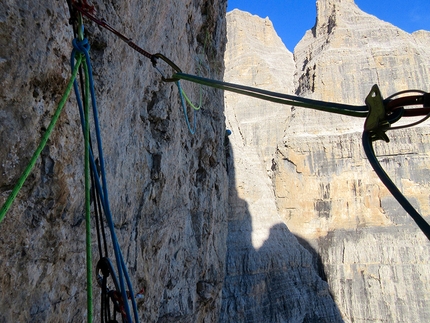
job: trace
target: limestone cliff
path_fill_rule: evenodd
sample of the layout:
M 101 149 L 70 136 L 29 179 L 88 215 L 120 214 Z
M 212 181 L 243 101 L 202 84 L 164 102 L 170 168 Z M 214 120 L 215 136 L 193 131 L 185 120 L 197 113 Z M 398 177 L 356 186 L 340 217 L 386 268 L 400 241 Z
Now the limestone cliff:
M 296 187 L 278 197 L 278 205 L 291 229 L 304 237 L 316 239 L 331 289 L 345 320 L 349 322 L 381 321 L 400 322 L 426 322 L 428 318 L 430 244 L 376 176 L 364 156 L 360 142 L 362 123 L 349 118 L 332 116 L 297 109 L 279 151 L 279 171 L 274 182 L 285 187 L 286 179 Z M 408 89 L 430 90 L 428 63 L 430 59 L 428 32 L 409 34 L 360 10 L 352 1 L 318 1 L 317 23 L 296 47 L 294 52 L 297 68 L 295 80 L 297 94 L 325 100 L 362 104 L 373 83 L 378 84 L 384 96 Z M 377 142 L 376 149 L 384 167 L 399 187 L 427 219 L 430 212 L 428 203 L 430 134 L 428 124 L 423 126 L 389 133 L 391 143 Z M 300 208 L 292 206 L 296 200 Z
M 218 319 L 225 262 L 226 223 L 228 188 L 223 144 L 225 129 L 222 93 L 206 89 L 203 93 L 204 109 L 197 115 L 198 135 L 190 135 L 186 127 L 175 84 L 163 82 L 149 60 L 141 56 L 112 34 L 84 19 L 94 71 L 112 210 L 118 237 L 135 290 L 145 287 L 145 296 L 138 304 L 142 322 L 214 322 Z M 0 225 L 0 322 L 86 322 L 85 243 L 82 137 L 76 101 L 72 95 L 40 159 L 5 219 Z M 2 204 L 28 162 L 50 120 L 70 75 L 69 59 L 72 48 L 73 35 L 66 1 L 41 1 L 33 2 L 4 0 L 1 4 L 0 15 L 0 160 L 0 204 Z M 109 23 L 151 53 L 161 52 L 187 72 L 194 73 L 204 65 L 214 78 L 222 79 L 225 38 L 225 1 L 188 0 L 158 1 L 113 1 L 94 1 L 97 16 L 106 18 Z M 199 88 L 183 84 L 191 98 L 198 98 Z M 99 313 L 100 288 L 94 286 L 95 313 Z M 97 246 L 93 239 L 94 269 L 97 261 Z M 171 73 L 164 64 L 159 64 L 166 74 Z
M 429 245 L 372 173 L 360 149 L 357 121 L 225 95 L 227 124 L 234 134 L 226 140 L 222 92 L 203 88 L 203 108 L 197 115 L 198 134 L 192 137 L 187 130 L 175 84 L 164 83 L 150 62 L 107 31 L 85 20 L 86 33 L 90 42 L 111 202 L 117 234 L 135 289 L 145 288 L 145 297 L 137 303 L 142 322 L 333 322 L 346 321 L 403 321 L 424 322 L 429 315 Z M 42 155 L 0 227 L 0 322 L 82 322 L 86 320 L 85 243 L 82 136 L 76 102 L 72 94 Z M 361 103 L 373 83 L 380 83 L 384 95 L 410 86 L 428 90 L 428 33 L 423 31 L 409 35 L 360 11 L 351 1 L 319 1 L 317 24 L 297 47 L 294 56 L 285 49 L 269 21 L 237 12 L 229 16 L 230 24 L 238 27 L 229 31 L 226 80 L 273 90 L 350 103 Z M 4 201 L 23 170 L 47 126 L 70 75 L 69 59 L 73 35 L 65 2 L 39 1 L 35 3 L 4 0 L 0 12 L 0 174 L 0 205 Z M 125 1 L 113 0 L 96 3 L 96 13 L 148 51 L 164 53 L 185 71 L 222 80 L 225 42 L 225 0 Z M 428 131 L 426 126 L 393 135 L 391 145 L 379 144 L 378 153 L 385 156 L 384 164 L 424 214 L 428 214 Z M 182 82 L 189 97 L 198 98 L 199 87 Z M 96 322 L 99 318 L 99 289 L 94 288 Z M 364 56 L 351 56 L 366 50 Z M 94 240 L 93 255 L 98 253 Z M 167 66 L 159 65 L 168 74 Z
M 327 284 L 319 275 L 313 264 L 311 254 L 301 246 L 279 217 L 271 181 L 268 175 L 272 172 L 272 159 L 278 142 L 282 140 L 283 133 L 289 114 L 284 112 L 291 108 L 225 92 L 227 126 L 232 130 L 230 141 L 234 163 L 230 169 L 231 186 L 229 203 L 231 208 L 229 214 L 227 244 L 226 277 L 224 285 L 221 322 L 341 322 L 340 314 L 330 295 Z M 235 10 L 227 14 L 227 45 L 225 57 L 226 67 L 225 80 L 258 87 L 292 93 L 294 65 L 293 58 L 276 34 L 270 21 Z
M 253 243 L 261 247 L 266 229 L 280 218 L 314 256 L 314 263 L 325 274 L 337 306 L 346 322 L 426 322 L 429 315 L 430 265 L 430 244 L 378 179 L 368 163 L 361 146 L 361 136 L 364 120 L 338 116 L 317 111 L 273 105 L 226 94 L 226 114 L 228 126 L 233 130 L 232 143 L 235 156 L 237 188 L 240 196 L 248 203 L 252 219 Z M 295 48 L 293 61 L 283 45 L 279 46 L 276 37 L 267 45 L 270 22 L 234 11 L 229 13 L 225 79 L 281 92 L 288 92 L 316 99 L 362 105 L 373 84 L 378 84 L 385 97 L 398 91 L 415 88 L 429 91 L 429 32 L 423 31 L 409 34 L 360 10 L 352 0 L 319 0 L 317 4 L 317 22 Z M 390 143 L 377 142 L 375 149 L 388 173 L 424 216 L 430 213 L 428 201 L 430 132 L 426 124 L 419 127 L 389 133 Z M 279 82 L 290 82 L 284 71 L 295 69 L 293 87 L 284 88 Z M 266 62 L 272 60 L 271 52 L 282 73 L 275 73 Z M 251 67 L 250 61 L 230 58 L 250 56 L 252 52 L 256 53 Z M 254 81 L 267 79 L 273 80 L 273 85 Z M 257 56 L 263 45 L 267 48 L 263 56 Z M 238 174 L 241 168 L 247 169 L 243 174 Z M 284 132 L 280 141 L 279 132 Z

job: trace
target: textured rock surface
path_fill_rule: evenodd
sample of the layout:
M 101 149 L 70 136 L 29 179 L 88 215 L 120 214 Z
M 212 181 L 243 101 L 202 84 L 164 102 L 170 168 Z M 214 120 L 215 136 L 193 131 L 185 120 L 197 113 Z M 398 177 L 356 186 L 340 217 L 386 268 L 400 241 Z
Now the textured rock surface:
M 286 130 L 284 141 L 279 150 L 277 162 L 278 170 L 275 179 L 278 195 L 278 206 L 290 230 L 310 241 L 321 254 L 330 287 L 346 322 L 428 322 L 430 306 L 430 244 L 424 236 L 375 175 L 364 155 L 361 145 L 362 120 L 356 121 L 346 117 L 338 117 L 316 112 L 296 109 Z M 362 104 L 372 85 L 378 84 L 384 97 L 401 90 L 414 89 L 430 90 L 428 63 L 430 59 L 428 32 L 407 33 L 362 11 L 351 1 L 318 1 L 317 23 L 295 48 L 296 74 L 296 93 L 313 98 L 345 103 Z M 430 176 L 429 171 L 430 132 L 427 124 L 419 127 L 389 133 L 390 143 L 377 142 L 376 152 L 384 167 L 401 190 L 427 219 L 430 212 L 428 198 Z
M 430 288 L 429 272 L 430 262 L 430 244 L 374 174 L 361 147 L 361 136 L 364 120 L 338 116 L 316 111 L 279 106 L 262 103 L 259 111 L 256 107 L 258 102 L 226 93 L 226 113 L 228 125 L 233 131 L 231 138 L 235 156 L 237 186 L 238 196 L 247 202 L 252 222 L 252 244 L 258 249 L 269 235 L 268 228 L 279 222 L 278 215 L 299 240 L 314 256 L 314 265 L 323 264 L 330 288 L 345 322 L 427 322 L 429 314 Z M 313 29 L 309 30 L 295 49 L 293 63 L 289 53 L 279 47 L 274 39 L 272 43 L 276 50 L 266 43 L 270 22 L 247 15 L 246 22 L 236 23 L 230 16 L 228 25 L 237 25 L 236 38 L 238 43 L 227 45 L 225 79 L 237 82 L 323 100 L 362 105 L 373 84 L 379 85 L 384 96 L 403 90 L 416 88 L 429 91 L 429 32 L 421 31 L 410 34 L 361 11 L 352 0 L 330 1 L 317 1 L 318 10 L 317 23 Z M 424 216 L 430 213 L 428 200 L 430 135 L 429 126 L 424 126 L 389 133 L 391 143 L 376 142 L 376 151 L 383 165 L 400 188 Z M 265 68 L 257 69 L 263 62 L 270 61 L 272 51 L 281 72 L 277 73 L 266 62 Z M 267 48 L 263 56 L 253 58 L 254 69 L 244 58 L 260 51 L 263 43 Z M 280 84 L 291 84 L 285 72 L 293 68 L 295 72 L 293 89 Z M 256 79 L 273 81 L 274 88 Z M 277 108 L 275 117 L 265 117 Z M 271 200 L 274 194 L 277 212 Z M 242 60 L 229 60 L 236 55 Z M 279 140 L 279 133 L 284 133 L 283 140 Z M 230 46 L 236 51 L 228 54 Z M 282 68 L 286 62 L 290 67 Z
M 430 283 L 428 275 L 430 259 L 429 243 L 375 175 L 366 159 L 361 146 L 361 132 L 364 122 L 296 108 L 286 130 L 283 144 L 279 149 L 274 180 L 279 210 L 291 231 L 308 239 L 321 255 L 329 283 L 337 304 L 346 322 L 426 322 L 428 318 Z M 318 1 L 317 23 L 295 48 L 294 54 L 297 68 L 295 81 L 297 94 L 318 99 L 355 104 L 362 104 L 373 83 L 379 85 L 384 96 L 403 90 L 416 88 L 430 90 L 428 62 L 430 57 L 428 32 L 421 32 L 410 35 L 395 27 L 361 11 L 352 1 Z M 428 203 L 430 131 L 428 126 L 389 133 L 390 143 L 377 142 L 376 150 L 384 167 L 401 189 L 425 216 L 430 212 Z
M 278 143 L 282 138 L 283 132 L 290 108 L 225 92 L 227 126 L 233 131 L 230 140 L 235 167 L 230 166 L 230 211 L 229 215 L 227 245 L 226 275 L 223 292 L 223 302 L 221 314 L 221 322 L 337 322 L 341 320 L 340 315 L 330 295 L 327 284 L 317 273 L 311 254 L 302 247 L 294 236 L 282 222 L 277 211 L 274 194 L 268 172 L 271 172 L 272 157 Z M 285 92 L 293 93 L 293 78 L 294 64 L 292 57 L 276 34 L 270 21 L 236 10 L 227 14 L 227 35 L 228 41 L 225 56 L 226 67 L 225 80 L 272 90 L 281 89 Z
M 186 129 L 175 85 L 163 83 L 149 62 L 106 31 L 86 21 L 96 84 L 111 201 L 118 236 L 135 288 L 146 287 L 146 297 L 137 305 L 143 322 L 211 322 L 220 321 L 329 322 L 340 321 L 340 311 L 346 321 L 425 322 L 429 314 L 429 245 L 371 172 L 361 150 L 358 131 L 363 122 L 253 101 L 240 101 L 241 107 L 227 112 L 233 151 L 225 150 L 222 93 L 204 88 L 204 108 L 198 114 L 198 136 L 191 136 Z M 72 96 L 35 168 L 0 228 L 0 322 L 81 322 L 86 320 L 85 251 L 83 204 L 83 152 L 78 113 Z M 237 24 L 243 30 L 237 34 L 237 61 L 246 62 L 239 75 L 227 66 L 229 80 L 280 91 L 338 101 L 360 104 L 373 83 L 379 83 L 384 94 L 414 86 L 428 91 L 428 31 L 410 35 L 361 12 L 352 1 L 319 1 L 318 22 L 295 50 L 296 68 L 291 54 L 281 44 L 268 19 L 249 18 L 251 25 Z M 72 34 L 65 2 L 24 3 L 4 0 L 0 14 L 0 159 L 0 204 L 4 201 L 27 163 L 51 117 L 70 74 L 69 62 Z M 185 71 L 222 79 L 225 24 L 225 1 L 130 1 L 123 3 L 114 0 L 98 4 L 98 13 L 150 52 L 163 52 Z M 378 152 L 395 179 L 424 214 L 428 214 L 428 129 L 423 127 L 396 133 L 390 145 L 378 144 Z M 198 87 L 183 84 L 190 97 L 198 97 Z M 335 305 L 330 295 L 320 262 L 324 263 Z M 98 313 L 98 289 L 94 289 L 96 313 Z M 294 238 L 280 217 L 295 234 L 303 237 Z M 367 56 L 351 56 L 365 50 Z M 321 127 L 322 123 L 331 125 L 331 130 Z M 227 156 L 234 153 L 235 165 Z
M 225 129 L 222 94 L 218 91 L 204 90 L 204 108 L 198 115 L 198 136 L 191 136 L 186 128 L 175 85 L 161 82 L 160 76 L 148 61 L 110 33 L 85 20 L 90 43 L 101 124 L 112 210 L 119 240 L 135 288 L 146 287 L 145 299 L 138 304 L 142 322 L 213 322 L 218 319 L 224 270 L 228 187 L 223 144 Z M 78 112 L 74 99 L 70 99 L 43 154 L 1 226 L 0 243 L 0 322 L 82 322 L 86 320 L 85 225 L 83 218 L 83 151 Z M 1 204 L 20 175 L 39 141 L 63 92 L 70 73 L 69 58 L 72 48 L 72 30 L 68 23 L 68 10 L 65 1 L 18 2 L 5 0 L 0 6 L 0 143 L 0 178 Z M 199 65 L 209 66 L 212 77 L 222 78 L 225 35 L 225 1 L 112 1 L 96 2 L 98 14 L 149 52 L 161 52 L 170 58 L 185 71 L 195 73 Z M 184 84 L 189 96 L 197 97 L 199 88 Z M 94 287 L 95 313 L 99 313 L 99 289 Z M 94 242 L 93 253 L 97 262 L 97 248 Z M 170 73 L 164 64 L 159 67 Z
M 225 60 L 230 64 L 226 64 L 226 80 L 233 82 L 275 91 L 279 89 L 284 92 L 293 93 L 293 76 L 295 68 L 292 55 L 286 48 L 274 30 L 270 19 L 263 19 L 235 10 L 230 15 L 229 26 L 230 32 L 228 38 L 228 49 L 225 54 Z M 260 156 L 269 158 L 277 143 L 283 136 L 284 124 L 288 117 L 283 106 L 264 102 L 232 93 L 226 93 L 225 103 L 230 105 L 228 122 L 236 122 L 240 129 L 241 137 L 237 140 L 241 147 L 257 149 Z M 233 137 L 238 135 L 238 131 L 233 131 Z

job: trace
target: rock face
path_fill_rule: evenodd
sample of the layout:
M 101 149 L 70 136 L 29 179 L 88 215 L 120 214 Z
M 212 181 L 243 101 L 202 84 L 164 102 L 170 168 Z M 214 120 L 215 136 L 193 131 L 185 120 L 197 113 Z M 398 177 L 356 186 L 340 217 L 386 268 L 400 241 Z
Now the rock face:
M 226 221 L 228 190 L 224 145 L 225 127 L 222 92 L 205 89 L 203 93 L 203 110 L 197 114 L 198 135 L 190 135 L 185 124 L 176 87 L 173 83 L 164 83 L 150 62 L 107 31 L 83 19 L 90 44 L 106 163 L 111 206 L 117 234 L 135 291 L 145 287 L 145 298 L 138 303 L 141 322 L 213 322 L 218 320 L 225 263 L 227 225 Z M 72 95 L 65 108 L 46 148 L 1 226 L 0 243 L 0 322 L 86 322 L 85 235 L 83 173 L 83 143 L 76 101 Z M 0 13 L 0 143 L 0 205 L 4 201 L 28 162 L 50 120 L 70 76 L 69 60 L 73 36 L 66 1 L 17 2 L 4 0 Z M 222 79 L 225 42 L 225 1 L 132 1 L 97 1 L 96 15 L 107 19 L 109 23 L 151 53 L 161 52 L 187 72 L 193 73 L 205 66 L 206 76 Z M 95 321 L 99 321 L 100 288 L 94 286 Z M 190 97 L 198 97 L 198 88 L 188 84 L 182 84 Z M 93 230 L 94 271 L 99 256 Z M 173 73 L 162 62 L 158 65 L 167 75 Z M 113 249 L 109 256 L 114 260 Z
M 364 120 L 309 110 L 268 104 L 226 93 L 226 108 L 227 124 L 233 131 L 231 138 L 234 153 L 238 196 L 249 204 L 249 210 L 252 221 L 252 242 L 255 247 L 265 246 L 262 241 L 269 236 L 267 228 L 280 223 L 279 217 L 298 238 L 299 242 L 314 255 L 314 264 L 326 277 L 332 294 L 345 322 L 427 322 L 429 314 L 429 289 L 430 244 L 376 176 L 366 158 L 361 145 L 361 136 Z M 269 19 L 259 19 L 233 11 L 228 18 L 228 37 L 225 80 L 327 101 L 362 105 L 373 84 L 378 84 L 385 97 L 399 91 L 410 89 L 430 90 L 428 62 L 430 58 L 429 43 L 429 32 L 422 31 L 410 34 L 361 11 L 352 0 L 317 1 L 317 24 L 309 30 L 295 49 L 293 58 L 271 35 Z M 424 126 L 389 132 L 391 143 L 376 142 L 376 151 L 388 173 L 422 215 L 428 215 L 430 211 L 428 202 L 430 134 L 428 126 Z M 295 69 L 294 87 L 284 87 L 280 84 L 291 84 L 285 71 Z M 263 56 L 257 57 L 263 46 L 267 46 Z M 276 66 L 283 71 L 278 73 L 271 66 Z M 244 60 L 254 52 L 256 57 Z M 255 80 L 271 80 L 271 84 Z M 232 31 L 229 26 L 241 26 Z M 266 39 L 274 39 L 268 45 Z M 238 174 L 243 167 L 247 171 Z M 229 237 L 232 225 L 229 221 Z
M 229 167 L 230 185 L 230 210 L 228 225 L 226 275 L 223 292 L 223 300 L 220 322 L 341 322 L 340 314 L 330 295 L 327 283 L 319 276 L 310 253 L 300 245 L 295 237 L 282 222 L 277 210 L 272 184 L 268 175 L 271 171 L 272 160 L 277 144 L 282 138 L 288 116 L 285 111 L 291 108 L 225 92 L 227 126 L 233 131 L 230 140 L 235 167 Z M 270 21 L 235 10 L 227 14 L 227 36 L 228 40 L 225 57 L 226 67 L 225 80 L 272 90 L 282 89 L 283 92 L 292 93 L 294 65 L 293 58 L 276 34 Z
M 295 69 L 292 55 L 286 48 L 274 30 L 271 22 L 267 19 L 262 20 L 256 16 L 252 16 L 235 9 L 230 15 L 228 27 L 231 31 L 228 36 L 228 48 L 225 53 L 226 67 L 226 80 L 231 82 L 249 85 L 275 91 L 280 89 L 284 92 L 291 93 L 294 87 L 293 76 Z M 270 157 L 278 142 L 283 136 L 283 123 L 288 117 L 281 105 L 265 105 L 266 103 L 236 94 L 226 93 L 225 102 L 231 107 L 227 113 L 233 116 L 235 121 L 240 127 L 241 138 L 240 143 L 242 147 L 254 147 L 262 157 Z M 238 133 L 234 130 L 233 137 Z M 232 100 L 235 104 L 229 104 Z M 282 78 L 277 76 L 283 74 Z
M 425 322 L 429 314 L 429 244 L 371 172 L 359 145 L 358 121 L 226 95 L 228 128 L 234 130 L 230 140 L 226 139 L 222 92 L 203 88 L 203 108 L 197 115 L 198 134 L 193 136 L 187 130 L 175 84 L 163 82 L 152 64 L 110 33 L 84 19 L 91 50 L 111 206 L 118 238 L 134 288 L 145 288 L 145 297 L 137 303 L 141 322 L 331 322 L 400 321 Z M 85 224 L 84 216 L 83 149 L 79 114 L 72 94 L 38 162 L 0 226 L 0 322 L 82 322 L 86 320 Z M 229 33 L 226 80 L 273 90 L 350 103 L 361 103 L 373 83 L 380 83 L 383 94 L 415 86 L 428 91 L 428 32 L 410 35 L 361 12 L 352 1 L 319 1 L 317 26 L 308 32 L 293 56 L 283 46 L 268 20 L 236 12 L 229 16 L 230 24 L 243 30 Z M 0 159 L 0 205 L 4 202 L 28 161 L 50 121 L 70 75 L 69 59 L 73 35 L 65 2 L 20 2 L 4 0 L 0 14 Z M 225 0 L 123 1 L 114 0 L 97 3 L 96 13 L 151 53 L 161 52 L 187 72 L 222 80 L 225 42 Z M 378 144 L 378 151 L 395 180 L 424 214 L 428 214 L 428 158 L 429 132 L 425 126 L 393 134 L 391 145 Z M 182 83 L 189 97 L 198 98 L 200 90 L 196 85 Z M 95 319 L 99 321 L 99 288 L 94 288 Z M 93 240 L 94 269 L 98 259 L 98 246 Z M 168 76 L 172 71 L 162 62 L 158 66 Z
M 365 157 L 361 145 L 362 120 L 356 121 L 346 117 L 327 116 L 322 113 L 297 109 L 285 132 L 286 136 L 278 152 L 275 182 L 279 210 L 292 231 L 309 240 L 320 253 L 331 290 L 345 320 L 349 322 L 383 321 L 398 322 L 427 322 L 429 313 L 429 290 L 430 244 L 376 176 Z M 430 33 L 423 31 L 412 35 L 361 11 L 352 1 L 318 1 L 317 23 L 295 48 L 296 74 L 296 93 L 318 99 L 356 104 L 362 104 L 372 85 L 378 84 L 384 97 L 406 89 L 430 90 L 428 62 L 430 58 L 428 37 Z M 390 143 L 376 142 L 376 151 L 384 167 L 400 189 L 427 219 L 430 212 L 428 201 L 430 134 L 428 126 L 389 132 Z

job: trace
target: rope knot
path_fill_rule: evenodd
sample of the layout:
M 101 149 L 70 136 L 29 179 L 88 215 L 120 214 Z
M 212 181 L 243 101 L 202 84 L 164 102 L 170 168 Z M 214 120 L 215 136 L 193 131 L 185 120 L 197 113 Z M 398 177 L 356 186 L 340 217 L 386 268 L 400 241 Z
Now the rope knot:
M 90 45 L 87 38 L 85 38 L 81 41 L 75 38 L 72 42 L 74 49 L 80 53 L 84 54 L 88 54 L 88 53 L 90 49 Z

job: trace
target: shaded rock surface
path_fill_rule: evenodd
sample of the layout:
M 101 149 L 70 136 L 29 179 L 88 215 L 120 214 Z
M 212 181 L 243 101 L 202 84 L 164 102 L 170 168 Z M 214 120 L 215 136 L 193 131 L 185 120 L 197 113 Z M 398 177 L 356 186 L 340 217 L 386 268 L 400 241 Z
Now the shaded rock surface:
M 107 31 L 84 19 L 85 26 L 90 44 L 112 212 L 119 241 L 135 290 L 145 289 L 145 297 L 137 303 L 142 322 L 213 322 L 218 320 L 225 263 L 225 241 L 228 188 L 223 144 L 225 129 L 222 92 L 205 89 L 203 93 L 204 108 L 197 115 L 199 136 L 190 135 L 185 124 L 175 83 L 164 83 L 148 59 L 140 55 Z M 83 176 L 83 142 L 76 102 L 72 94 L 41 157 L 1 226 L 0 243 L 0 322 L 86 322 L 85 234 Z M 70 76 L 69 59 L 73 36 L 66 1 L 21 2 L 5 0 L 1 3 L 0 18 L 0 160 L 0 205 L 4 201 L 28 162 L 51 118 Z M 204 74 L 222 80 L 225 40 L 225 1 L 102 1 L 95 2 L 97 16 L 106 18 L 109 23 L 151 53 L 161 52 L 187 72 L 193 73 L 205 66 Z M 199 88 L 185 83 L 184 88 L 193 99 L 199 95 Z M 99 289 L 94 281 L 95 314 L 100 312 Z M 206 293 L 202 293 L 199 282 L 207 282 L 212 288 Z M 94 269 L 98 258 L 97 245 L 93 240 Z M 159 66 L 167 76 L 173 72 L 160 61 Z
M 258 250 L 264 246 L 271 227 L 285 223 L 301 244 L 312 253 L 314 265 L 322 277 L 326 277 L 337 306 L 345 322 L 426 322 L 428 318 L 430 282 L 428 274 L 430 265 L 430 244 L 373 172 L 361 146 L 361 136 L 364 120 L 305 109 L 274 105 L 225 93 L 227 125 L 234 131 L 231 138 L 236 166 L 236 185 L 238 196 L 248 204 L 252 226 L 252 245 Z M 237 26 L 235 32 L 229 29 L 226 57 L 226 80 L 322 100 L 362 105 L 373 84 L 378 84 L 384 97 L 406 89 L 430 90 L 428 62 L 430 58 L 428 43 L 430 32 L 422 31 L 409 34 L 360 10 L 352 0 L 321 1 L 317 2 L 317 22 L 296 47 L 293 58 L 271 33 L 270 21 L 233 11 L 228 15 L 228 26 Z M 427 219 L 430 212 L 428 200 L 430 135 L 428 125 L 424 124 L 419 127 L 390 132 L 390 143 L 376 142 L 376 152 L 385 168 L 400 189 Z M 292 84 L 285 72 L 293 69 L 295 73 L 292 88 L 281 84 Z M 272 51 L 280 72 L 276 73 L 269 63 Z M 255 252 L 229 246 L 228 254 L 234 250 L 239 253 Z M 249 290 L 244 289 L 236 295 L 245 299 Z M 229 237 L 236 226 L 229 221 Z M 252 286 L 243 277 L 241 286 Z M 267 48 L 263 56 L 258 56 L 263 46 Z M 243 60 L 255 52 L 255 58 Z M 270 83 L 254 81 L 270 79 Z M 266 268 L 258 273 L 271 271 Z M 279 133 L 284 133 L 280 141 Z

